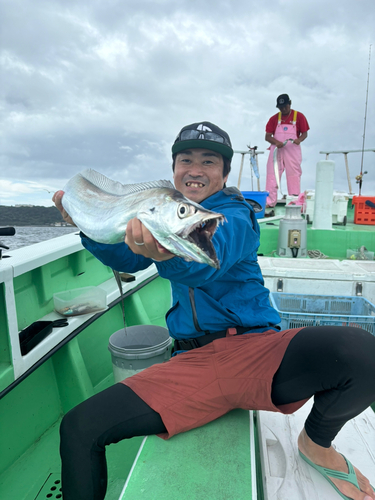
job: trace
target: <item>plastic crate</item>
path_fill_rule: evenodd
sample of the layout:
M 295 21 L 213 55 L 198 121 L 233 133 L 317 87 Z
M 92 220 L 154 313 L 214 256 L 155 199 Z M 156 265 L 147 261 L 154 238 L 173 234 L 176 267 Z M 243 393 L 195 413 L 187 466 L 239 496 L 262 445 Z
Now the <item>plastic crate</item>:
M 365 250 L 361 251 L 360 249 L 347 249 L 347 251 L 346 258 L 352 260 L 370 260 L 370 261 L 374 260 L 374 257 L 375 253 L 370 251 Z
M 363 196 L 353 196 L 352 203 L 355 207 L 354 223 L 356 224 L 371 225 L 375 225 L 375 197 Z M 366 204 L 366 201 L 373 205 Z
M 302 327 L 327 325 L 359 327 L 375 335 L 375 306 L 366 299 L 362 297 L 342 296 L 330 296 L 297 294 L 278 292 L 270 292 L 270 300 L 272 305 L 280 315 L 281 321 L 280 325 L 282 330 Z

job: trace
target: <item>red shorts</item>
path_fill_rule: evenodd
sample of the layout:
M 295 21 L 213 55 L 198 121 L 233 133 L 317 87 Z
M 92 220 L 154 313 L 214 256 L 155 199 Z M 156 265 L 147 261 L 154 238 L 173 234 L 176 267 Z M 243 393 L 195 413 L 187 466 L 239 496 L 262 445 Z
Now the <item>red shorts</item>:
M 285 413 L 292 413 L 302 406 L 306 400 L 277 407 L 272 403 L 271 396 L 272 381 L 290 341 L 301 330 L 300 328 L 276 332 L 272 330 L 262 333 L 250 333 L 216 340 L 205 346 L 179 354 L 164 363 L 154 365 L 123 381 L 154 410 L 159 413 L 168 432 L 159 436 L 166 439 L 174 435 L 203 425 L 221 416 L 235 408 L 275 411 Z

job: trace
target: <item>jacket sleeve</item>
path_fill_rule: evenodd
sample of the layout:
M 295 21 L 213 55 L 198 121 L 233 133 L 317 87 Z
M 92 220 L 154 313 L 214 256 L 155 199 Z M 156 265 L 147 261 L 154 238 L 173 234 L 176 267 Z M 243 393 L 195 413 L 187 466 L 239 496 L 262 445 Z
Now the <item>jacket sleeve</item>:
M 216 269 L 208 265 L 195 262 L 188 262 L 181 258 L 176 258 L 162 262 L 155 262 L 160 276 L 169 280 L 178 282 L 187 286 L 195 288 L 216 280 L 227 273 L 233 265 L 246 258 L 249 254 L 253 254 L 256 260 L 256 252 L 259 246 L 259 228 L 254 220 L 249 215 L 249 211 L 246 207 L 245 211 L 240 209 L 236 214 L 233 210 L 228 213 L 222 212 L 226 217 L 227 221 L 218 228 L 212 240 L 220 265 L 220 269 Z
M 122 242 L 115 244 L 108 244 L 98 243 L 92 240 L 81 233 L 81 239 L 82 245 L 100 261 L 105 265 L 110 267 L 115 270 L 125 272 L 135 272 L 148 268 L 153 262 L 152 260 L 139 255 L 134 254 L 124 242 Z

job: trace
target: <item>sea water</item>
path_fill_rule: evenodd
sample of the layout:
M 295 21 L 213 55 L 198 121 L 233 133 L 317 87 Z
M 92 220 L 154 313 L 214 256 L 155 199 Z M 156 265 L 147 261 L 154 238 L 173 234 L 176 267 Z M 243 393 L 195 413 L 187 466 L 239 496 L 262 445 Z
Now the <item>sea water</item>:
M 0 244 L 7 246 L 9 250 L 13 250 L 58 237 L 74 232 L 79 232 L 78 228 L 71 226 L 19 226 L 15 226 L 15 230 L 16 232 L 14 236 L 0 236 Z M 3 249 L 3 254 L 6 254 L 7 250 Z

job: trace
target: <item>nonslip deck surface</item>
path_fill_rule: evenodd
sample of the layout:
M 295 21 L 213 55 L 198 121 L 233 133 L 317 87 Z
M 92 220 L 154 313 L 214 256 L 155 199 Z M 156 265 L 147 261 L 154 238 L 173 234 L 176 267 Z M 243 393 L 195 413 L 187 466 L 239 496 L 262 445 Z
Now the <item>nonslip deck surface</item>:
M 255 464 L 251 457 L 254 446 L 251 437 L 250 423 L 253 413 L 243 410 L 234 410 L 221 418 L 202 427 L 176 436 L 166 442 L 155 436 L 148 437 L 136 460 L 123 492 L 119 500 L 169 500 L 222 500 L 237 499 L 256 500 L 256 490 Z
M 322 476 L 299 457 L 297 447 L 297 439 L 312 405 L 312 399 L 293 415 L 285 415 L 268 412 L 258 412 L 258 427 L 260 435 L 260 446 L 265 495 L 265 500 L 340 500 L 340 497 Z M 333 443 L 337 450 L 344 455 L 375 485 L 375 413 L 369 408 L 347 424 L 342 429 Z

